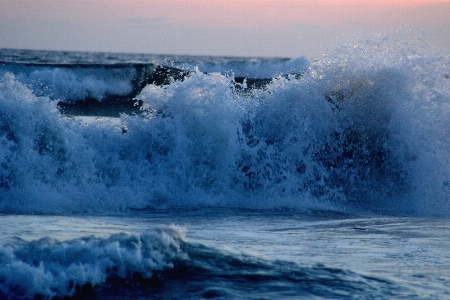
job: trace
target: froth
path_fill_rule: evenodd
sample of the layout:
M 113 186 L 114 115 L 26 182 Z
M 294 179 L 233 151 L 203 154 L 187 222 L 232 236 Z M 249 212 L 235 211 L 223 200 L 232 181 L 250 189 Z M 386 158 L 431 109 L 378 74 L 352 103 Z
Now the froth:
M 449 213 L 449 134 L 448 129 L 450 94 L 446 56 L 429 53 L 415 44 L 400 42 L 394 39 L 382 38 L 362 43 L 342 46 L 333 53 L 311 64 L 301 78 L 297 76 L 276 77 L 264 87 L 243 93 L 225 76 L 218 73 L 193 73 L 183 81 L 164 86 L 148 85 L 137 97 L 147 112 L 140 116 L 123 116 L 119 126 L 106 122 L 82 124 L 61 117 L 48 98 L 39 98 L 8 74 L 1 79 L 1 125 L 0 206 L 3 211 L 101 211 L 110 209 L 210 205 L 265 208 L 264 207 L 329 205 L 339 209 L 358 209 L 389 213 L 442 214 Z
M 87 237 L 63 242 L 48 238 L 28 243 L 0 246 L 0 276 L 2 280 L 0 284 L 0 296 L 13 299 L 24 298 L 31 298 L 39 296 L 49 299 L 55 297 L 73 296 L 76 289 L 88 284 L 94 286 L 105 282 L 108 277 L 117 276 L 121 278 L 131 277 L 135 272 L 146 278 L 151 278 L 153 272 L 173 267 L 172 263 L 176 259 L 188 259 L 180 248 L 180 243 L 184 235 L 184 229 L 173 226 L 152 231 L 139 235 L 116 234 L 106 238 Z

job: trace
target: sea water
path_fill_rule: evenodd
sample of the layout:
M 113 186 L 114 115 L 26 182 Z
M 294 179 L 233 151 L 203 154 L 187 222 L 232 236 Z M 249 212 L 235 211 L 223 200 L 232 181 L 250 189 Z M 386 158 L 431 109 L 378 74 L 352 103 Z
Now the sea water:
M 448 54 L 432 50 L 418 39 L 380 36 L 364 41 L 342 45 L 320 58 L 274 59 L 35 51 L 0 49 L 0 230 L 0 297 L 8 299 L 46 299 L 70 297 L 93 299 L 303 299 L 433 299 L 450 297 L 450 222 L 450 62 Z

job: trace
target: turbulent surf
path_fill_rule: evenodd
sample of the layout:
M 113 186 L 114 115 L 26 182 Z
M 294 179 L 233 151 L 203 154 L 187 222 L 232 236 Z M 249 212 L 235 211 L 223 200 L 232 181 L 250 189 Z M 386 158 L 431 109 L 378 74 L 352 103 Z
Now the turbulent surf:
M 163 212 L 163 224 L 177 223 L 169 211 L 186 211 L 191 218 L 196 210 L 216 213 L 253 211 L 269 225 L 272 211 L 282 215 L 286 212 L 329 212 L 324 219 L 334 220 L 334 213 L 343 214 L 345 219 L 384 215 L 403 217 L 447 218 L 450 212 L 450 81 L 449 56 L 432 50 L 416 41 L 397 37 L 378 37 L 371 40 L 343 45 L 321 58 L 273 59 L 31 51 L 0 49 L 0 210 L 5 218 L 17 214 L 34 215 L 91 216 L 114 215 L 119 221 L 125 215 L 135 222 L 133 216 L 144 212 L 150 219 Z M 328 259 L 306 266 L 291 257 L 276 260 L 229 252 L 185 238 L 184 228 L 169 226 L 143 230 L 138 226 L 135 232 L 115 231 L 108 235 L 77 236 L 66 241 L 44 234 L 37 240 L 23 241 L 23 230 L 7 236 L 0 250 L 0 293 L 11 299 L 42 297 L 47 298 L 80 295 L 124 297 L 138 285 L 141 297 L 224 298 L 254 297 L 260 293 L 263 297 L 350 298 L 363 289 L 370 297 L 420 295 L 390 278 L 325 265 Z M 187 281 L 188 285 L 171 294 L 174 285 Z M 210 226 L 206 218 L 191 226 Z M 252 228 L 250 216 L 247 223 L 239 220 L 240 226 Z M 299 220 L 300 224 L 315 223 L 309 218 Z

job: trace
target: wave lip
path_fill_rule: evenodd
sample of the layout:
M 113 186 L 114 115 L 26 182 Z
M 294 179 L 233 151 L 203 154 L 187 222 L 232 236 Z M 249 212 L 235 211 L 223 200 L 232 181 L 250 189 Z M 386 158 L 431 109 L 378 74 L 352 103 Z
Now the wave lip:
M 173 226 L 138 235 L 116 234 L 106 238 L 87 237 L 63 242 L 48 238 L 26 243 L 3 246 L 0 250 L 1 259 L 0 266 L 0 294 L 9 299 L 31 298 L 38 296 L 47 298 L 73 296 L 82 287 L 86 285 L 96 286 L 103 283 L 110 277 L 129 278 L 136 272 L 147 278 L 151 278 L 153 273 L 168 268 L 173 268 L 174 259 L 187 258 L 180 248 L 180 242 L 184 234 L 184 230 Z

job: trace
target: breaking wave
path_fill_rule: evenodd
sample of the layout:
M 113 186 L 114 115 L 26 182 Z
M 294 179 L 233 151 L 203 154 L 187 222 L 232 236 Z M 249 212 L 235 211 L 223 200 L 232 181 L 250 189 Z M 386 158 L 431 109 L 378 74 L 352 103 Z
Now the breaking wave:
M 246 85 L 251 78 L 236 82 L 230 74 L 187 71 L 179 78 L 160 84 L 149 82 L 133 97 L 140 101 L 139 112 L 121 116 L 119 125 L 107 118 L 89 123 L 64 116 L 53 96 L 43 93 L 39 82 L 58 70 L 45 69 L 48 74 L 31 79 L 9 69 L 0 80 L 0 211 L 40 212 L 95 211 L 170 207 L 179 206 L 289 207 L 324 206 L 336 209 L 372 211 L 380 213 L 437 214 L 448 215 L 450 188 L 450 99 L 449 58 L 445 54 L 433 53 L 417 44 L 402 42 L 392 38 L 380 38 L 342 46 L 334 52 L 302 68 L 301 74 L 281 74 L 252 87 Z M 94 85 L 100 95 L 127 93 L 134 88 L 121 86 L 112 79 L 106 83 Z M 82 97 L 69 90 L 77 84 L 58 76 L 63 82 L 54 84 L 58 98 Z M 89 79 L 80 69 L 80 78 Z M 127 72 L 129 66 L 118 71 Z
M 102 238 L 92 236 L 64 241 L 47 238 L 29 242 L 17 241 L 0 247 L 1 260 L 0 265 L 0 297 L 8 299 L 35 299 L 100 298 L 104 299 L 135 298 L 155 299 L 168 298 L 230 298 L 241 297 L 243 292 L 265 298 L 279 297 L 288 298 L 337 297 L 351 298 L 362 290 L 374 297 L 408 293 L 404 289 L 387 280 L 360 274 L 347 270 L 330 268 L 320 265 L 305 267 L 289 262 L 265 260 L 243 254 L 231 253 L 184 240 L 185 231 L 182 227 L 170 226 L 153 229 L 141 234 L 116 234 Z

